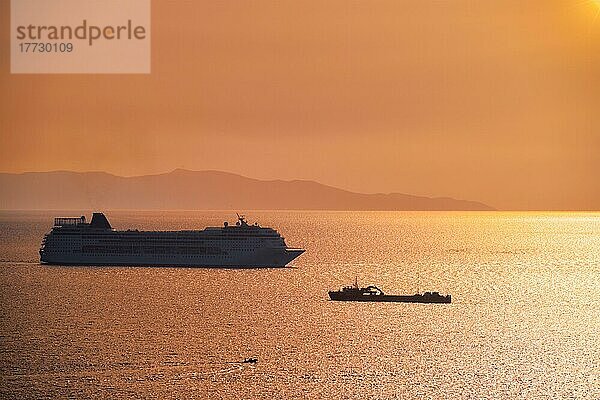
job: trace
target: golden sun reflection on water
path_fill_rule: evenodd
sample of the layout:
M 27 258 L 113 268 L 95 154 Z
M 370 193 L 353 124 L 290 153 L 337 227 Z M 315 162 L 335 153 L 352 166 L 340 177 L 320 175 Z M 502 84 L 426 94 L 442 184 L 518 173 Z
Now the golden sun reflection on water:
M 77 268 L 45 267 L 34 264 L 41 236 L 53 217 L 42 213 L 0 214 L 0 252 L 4 255 L 0 284 L 2 349 L 0 391 L 8 397 L 86 397 L 137 398 L 142 397 L 299 398 L 600 398 L 600 314 L 600 213 L 294 212 L 250 212 L 249 218 L 282 231 L 288 243 L 308 250 L 293 265 L 298 268 L 259 270 L 140 268 Z M 411 293 L 419 288 L 453 294 L 452 305 L 339 303 L 327 301 L 327 290 L 351 283 L 356 275 L 363 284 L 376 284 L 388 293 Z M 220 224 L 232 216 L 226 212 L 120 212 L 109 215 L 116 228 L 187 229 Z M 259 358 L 257 365 L 243 365 L 238 362 L 251 355 Z

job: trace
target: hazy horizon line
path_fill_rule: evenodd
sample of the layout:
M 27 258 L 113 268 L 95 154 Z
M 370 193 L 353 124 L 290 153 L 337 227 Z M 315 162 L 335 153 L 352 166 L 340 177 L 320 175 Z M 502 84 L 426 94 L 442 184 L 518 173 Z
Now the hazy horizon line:
M 79 171 L 64 169 L 41 171 L 34 171 L 12 172 L 0 171 L 0 174 L 22 175 L 26 174 L 61 173 L 68 173 L 87 174 L 98 173 L 105 174 L 120 178 L 135 178 L 168 175 L 180 171 L 197 173 L 212 172 L 233 175 L 253 180 L 265 182 L 310 182 L 351 193 L 358 194 L 378 195 L 401 194 L 418 197 L 426 197 L 432 199 L 448 199 L 481 203 L 493 208 L 497 208 L 481 201 L 442 195 L 422 194 L 416 194 L 406 191 L 401 192 L 397 191 L 359 191 L 341 187 L 335 184 L 323 183 L 320 181 L 312 179 L 296 178 L 289 179 L 279 178 L 257 178 L 246 175 L 242 173 L 228 171 L 215 169 L 204 169 L 198 170 L 183 168 L 176 168 L 165 172 L 131 175 L 121 175 L 116 173 L 99 170 L 93 170 Z
M 538 214 L 542 213 L 555 214 L 600 214 L 600 210 L 516 210 L 504 210 L 500 209 L 486 210 L 347 210 L 341 209 L 337 210 L 329 209 L 231 209 L 130 209 L 124 208 L 90 209 L 49 208 L 31 209 L 8 209 L 0 208 L 0 212 L 40 212 L 61 211 L 70 212 L 79 211 L 108 213 L 109 212 L 223 212 L 240 213 L 255 212 L 294 213 L 363 213 L 472 213 L 483 214 L 487 213 L 502 214 Z
M 276 178 L 259 178 L 251 177 L 241 173 L 215 169 L 204 169 L 198 170 L 183 168 L 175 168 L 165 172 L 129 175 L 122 175 L 112 172 L 100 170 L 92 170 L 80 171 L 65 169 L 61 169 L 42 171 L 22 171 L 18 172 L 0 171 L 0 174 L 11 175 L 65 173 L 80 174 L 102 174 L 125 179 L 156 176 L 163 176 L 175 173 L 179 171 L 193 173 L 216 173 L 230 175 L 261 182 L 309 182 L 353 194 L 376 195 L 391 195 L 396 194 L 433 199 L 446 199 L 484 204 L 494 210 L 475 210 L 466 212 L 526 213 L 599 213 L 600 209 L 554 209 L 542 208 L 536 209 L 514 208 L 499 208 L 480 201 L 441 195 L 415 194 L 407 191 L 400 192 L 396 191 L 382 192 L 358 191 L 341 187 L 334 184 L 323 183 L 317 180 L 297 178 L 290 179 Z M 111 211 L 236 211 L 233 209 L 177 209 L 173 208 L 161 209 L 141 209 L 107 209 Z M 308 209 L 252 209 L 252 211 L 293 211 L 354 212 L 351 210 L 341 209 L 337 210 L 331 209 L 320 210 L 307 208 Z M 23 209 L 7 208 L 0 208 L 0 211 L 69 211 L 69 209 L 57 208 Z M 458 210 L 413 210 L 409 212 L 465 212 Z M 392 210 L 361 210 L 371 212 L 388 212 Z M 406 212 L 409 210 L 397 210 L 393 212 Z

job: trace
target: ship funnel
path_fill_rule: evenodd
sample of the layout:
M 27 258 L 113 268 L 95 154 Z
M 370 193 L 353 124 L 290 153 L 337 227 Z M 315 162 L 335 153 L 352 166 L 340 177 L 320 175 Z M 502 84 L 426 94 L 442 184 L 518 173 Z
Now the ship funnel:
M 93 213 L 90 225 L 91 228 L 102 229 L 112 229 L 112 227 L 103 213 Z

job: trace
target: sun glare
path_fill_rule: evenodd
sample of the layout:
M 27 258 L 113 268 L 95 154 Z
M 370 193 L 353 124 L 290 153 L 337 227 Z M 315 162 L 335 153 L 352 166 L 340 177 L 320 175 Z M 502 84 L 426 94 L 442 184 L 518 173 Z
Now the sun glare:
M 585 18 L 591 18 L 591 22 L 590 29 L 596 23 L 600 16 L 600 0 L 577 0 L 573 1 L 573 6 L 583 9 L 587 17 Z
M 594 10 L 593 18 L 592 22 L 590 26 L 590 30 L 591 30 L 593 25 L 595 25 L 600 15 L 600 0 L 584 0 L 584 4 L 588 5 L 586 6 L 591 6 Z
M 595 9 L 600 11 L 600 0 L 584 0 L 576 2 L 581 5 L 585 5 L 593 7 Z

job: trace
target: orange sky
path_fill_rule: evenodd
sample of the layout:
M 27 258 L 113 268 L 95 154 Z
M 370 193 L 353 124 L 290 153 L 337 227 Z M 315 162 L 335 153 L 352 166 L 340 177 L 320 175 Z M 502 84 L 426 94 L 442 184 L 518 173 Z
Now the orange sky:
M 125 176 L 169 171 L 176 168 L 225 170 L 264 179 L 309 179 L 362 192 L 400 192 L 432 196 L 448 196 L 478 200 L 503 209 L 600 209 L 600 18 L 593 20 L 600 6 L 586 0 L 494 1 L 330 1 L 154 1 L 152 5 L 152 75 L 9 75 L 9 1 L 0 2 L 1 49 L 0 72 L 0 171 L 102 170 Z

